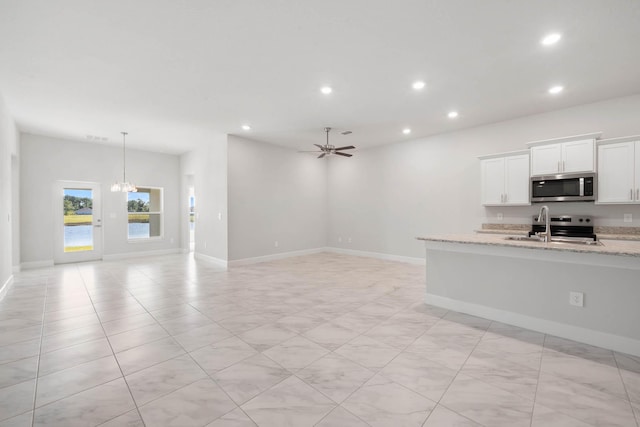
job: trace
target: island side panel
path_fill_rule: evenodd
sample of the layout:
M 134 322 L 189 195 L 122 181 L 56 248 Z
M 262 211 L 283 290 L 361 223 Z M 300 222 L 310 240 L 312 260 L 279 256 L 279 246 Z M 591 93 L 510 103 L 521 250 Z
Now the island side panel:
M 489 254 L 461 252 L 429 248 L 426 252 L 426 299 L 428 303 L 576 340 L 640 356 L 640 274 L 639 270 L 564 262 L 562 253 L 557 252 L 557 261 L 529 259 L 520 250 L 518 256 L 511 257 Z M 570 291 L 584 292 L 584 307 L 576 307 L 569 304 Z

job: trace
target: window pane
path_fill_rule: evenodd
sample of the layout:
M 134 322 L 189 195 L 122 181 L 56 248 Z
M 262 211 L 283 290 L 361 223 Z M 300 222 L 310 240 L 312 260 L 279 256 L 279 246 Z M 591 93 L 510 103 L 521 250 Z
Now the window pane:
M 132 192 L 128 193 L 127 203 L 128 215 L 128 239 L 145 239 L 162 236 L 162 189 L 146 188 L 138 188 L 138 192 Z
M 133 214 L 129 214 L 128 235 L 129 239 L 141 239 L 153 237 L 159 237 L 162 235 L 161 230 L 161 214 L 154 213 L 150 214 L 135 213 Z
M 132 192 L 128 193 L 128 212 L 150 212 L 150 189 L 138 189 L 138 192 Z
M 63 201 L 64 229 L 64 252 L 71 252 L 88 251 L 93 250 L 93 197 L 91 189 L 85 189 L 65 188 Z

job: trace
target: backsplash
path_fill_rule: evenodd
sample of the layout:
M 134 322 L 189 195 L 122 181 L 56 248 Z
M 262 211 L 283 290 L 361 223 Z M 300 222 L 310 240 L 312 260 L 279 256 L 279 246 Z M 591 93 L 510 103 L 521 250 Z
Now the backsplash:
M 616 205 L 597 205 L 592 202 L 573 202 L 571 203 L 547 203 L 550 209 L 552 216 L 561 215 L 588 215 L 592 217 L 596 227 L 618 227 L 625 228 L 630 227 L 635 228 L 640 227 L 640 204 Z M 485 217 L 480 218 L 479 223 L 500 224 L 526 224 L 530 225 L 532 217 L 538 213 L 542 204 L 537 203 L 529 206 L 519 206 L 483 207 Z M 624 222 L 624 214 L 632 214 L 632 222 Z

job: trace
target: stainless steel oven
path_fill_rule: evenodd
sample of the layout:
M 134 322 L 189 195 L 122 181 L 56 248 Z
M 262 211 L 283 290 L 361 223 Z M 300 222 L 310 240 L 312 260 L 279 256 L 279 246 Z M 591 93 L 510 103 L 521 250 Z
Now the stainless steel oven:
M 573 173 L 571 174 L 562 174 L 543 176 L 537 176 L 531 177 L 531 202 L 555 202 L 578 201 L 594 201 L 596 198 L 596 173 Z

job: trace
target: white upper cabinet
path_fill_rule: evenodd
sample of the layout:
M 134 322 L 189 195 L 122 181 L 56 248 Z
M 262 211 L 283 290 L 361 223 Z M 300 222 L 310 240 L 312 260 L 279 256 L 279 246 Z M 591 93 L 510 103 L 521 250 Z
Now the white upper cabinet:
M 591 172 L 595 171 L 595 157 L 594 155 L 595 139 L 583 139 L 565 142 L 536 145 L 531 146 L 531 175 L 534 176 L 578 172 Z
M 486 156 L 481 157 L 481 180 L 482 192 L 481 196 L 482 204 L 487 206 L 510 205 L 530 205 L 529 190 L 529 153 L 518 152 L 506 154 Z
M 602 204 L 627 203 L 640 203 L 640 136 L 635 137 L 619 138 L 598 142 L 598 184 L 597 203 Z

